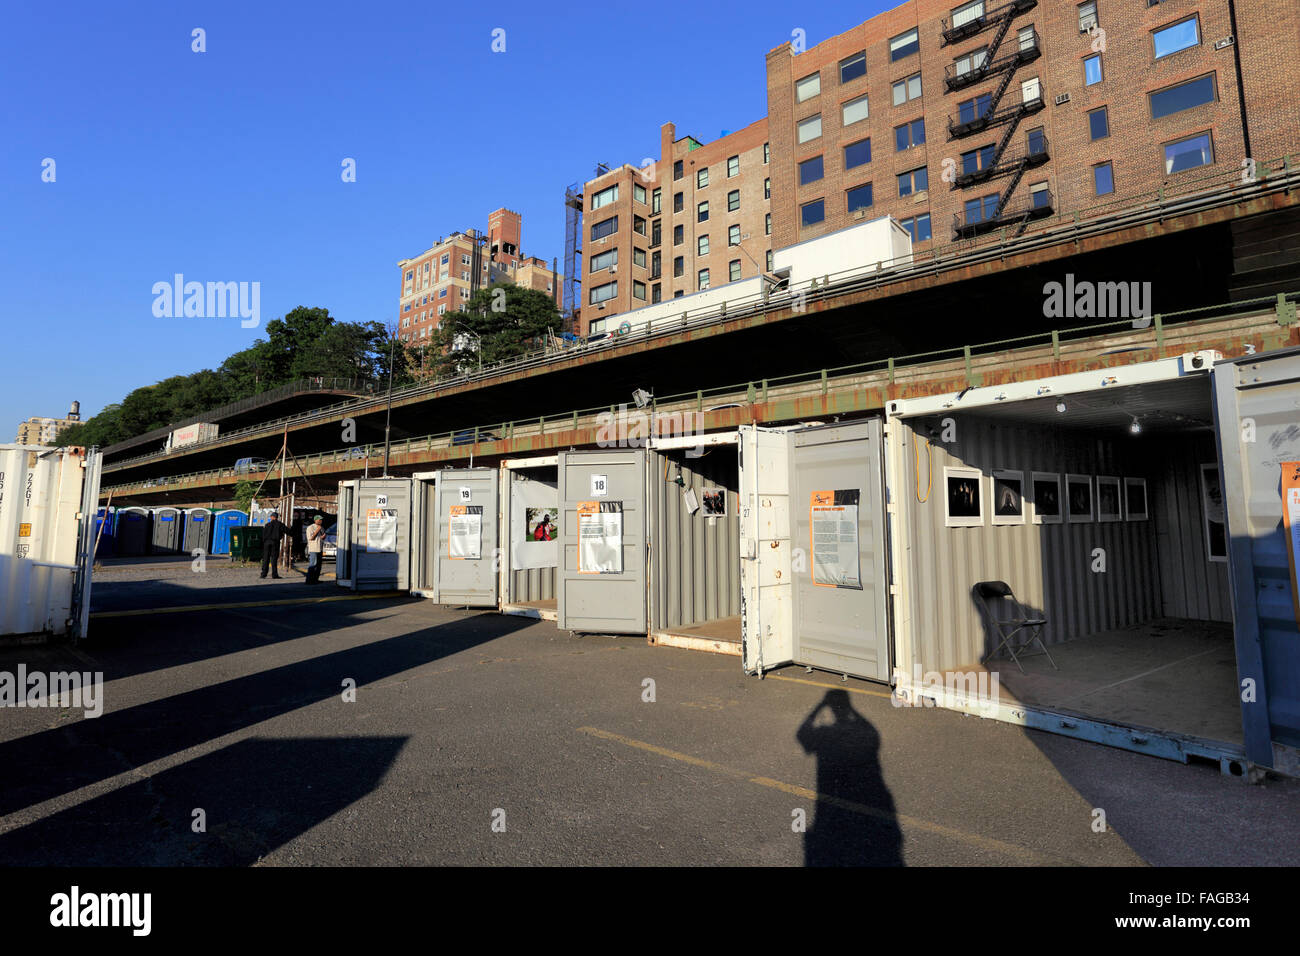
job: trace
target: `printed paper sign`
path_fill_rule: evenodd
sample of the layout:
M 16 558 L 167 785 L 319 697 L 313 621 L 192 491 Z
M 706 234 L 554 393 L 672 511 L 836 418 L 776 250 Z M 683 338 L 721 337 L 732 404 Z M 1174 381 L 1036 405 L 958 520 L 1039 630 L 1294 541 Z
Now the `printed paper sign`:
M 1282 479 L 1281 483 L 1283 506 L 1283 525 L 1286 538 L 1294 614 L 1298 625 L 1300 625 L 1300 572 L 1296 569 L 1300 568 L 1300 461 L 1282 462 Z
M 622 516 L 623 510 L 621 502 L 586 501 L 578 503 L 578 572 L 586 574 L 623 574 Z
M 366 552 L 382 552 L 395 553 L 397 549 L 397 510 L 374 508 L 367 510 L 366 535 Z
M 482 506 L 464 505 L 452 505 L 449 509 L 449 559 L 476 560 L 481 558 Z
M 590 476 L 591 484 L 591 497 L 602 497 L 606 496 L 608 492 L 607 475 L 598 475 L 594 474 Z
M 814 585 L 861 589 L 859 561 L 859 530 L 858 513 L 859 493 L 857 489 L 813 492 L 810 497 L 810 536 L 811 572 Z

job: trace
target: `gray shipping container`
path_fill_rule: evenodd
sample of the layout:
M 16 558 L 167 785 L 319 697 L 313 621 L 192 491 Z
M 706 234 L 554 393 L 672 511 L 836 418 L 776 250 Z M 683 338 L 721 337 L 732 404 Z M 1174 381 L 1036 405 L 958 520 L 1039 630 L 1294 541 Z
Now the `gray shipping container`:
M 340 586 L 358 590 L 409 590 L 410 583 L 412 479 L 394 478 L 359 479 L 340 483 L 336 568 L 336 581 Z
M 501 590 L 500 603 L 502 612 L 554 620 L 557 613 L 558 519 L 558 456 L 540 456 L 535 458 L 506 460 L 501 463 L 500 492 L 502 561 L 499 576 Z M 536 528 L 545 516 L 551 518 L 539 534 Z

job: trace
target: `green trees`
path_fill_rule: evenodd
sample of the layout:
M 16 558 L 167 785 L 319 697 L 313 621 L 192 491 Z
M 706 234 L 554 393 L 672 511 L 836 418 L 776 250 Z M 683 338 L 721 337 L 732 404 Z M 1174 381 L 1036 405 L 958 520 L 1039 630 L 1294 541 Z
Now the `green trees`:
M 478 290 L 463 311 L 448 313 L 441 317 L 439 328 L 429 337 L 424 366 L 438 375 L 466 372 L 514 357 L 537 347 L 545 338 L 547 330 L 560 331 L 561 318 L 551 297 L 539 291 L 504 283 Z

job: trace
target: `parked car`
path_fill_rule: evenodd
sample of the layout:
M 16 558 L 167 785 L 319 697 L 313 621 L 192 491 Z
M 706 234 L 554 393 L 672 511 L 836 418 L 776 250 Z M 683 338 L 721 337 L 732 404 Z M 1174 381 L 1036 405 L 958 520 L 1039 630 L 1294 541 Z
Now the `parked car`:
M 322 542 L 322 560 L 328 560 L 337 559 L 337 523 L 330 525 L 326 530 L 324 538 Z
M 235 463 L 234 468 L 235 473 L 240 474 L 244 474 L 252 472 L 264 472 L 270 469 L 270 462 L 263 458 L 250 457 L 240 459 Z

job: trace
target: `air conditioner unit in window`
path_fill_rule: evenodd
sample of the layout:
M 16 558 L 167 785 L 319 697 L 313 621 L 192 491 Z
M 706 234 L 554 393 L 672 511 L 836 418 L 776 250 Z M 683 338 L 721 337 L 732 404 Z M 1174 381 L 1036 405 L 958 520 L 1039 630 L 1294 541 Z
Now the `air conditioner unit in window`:
M 865 217 L 866 209 L 856 209 L 853 214 L 854 219 L 861 219 Z
M 617 273 L 617 265 L 611 265 L 608 271 L 612 274 Z

